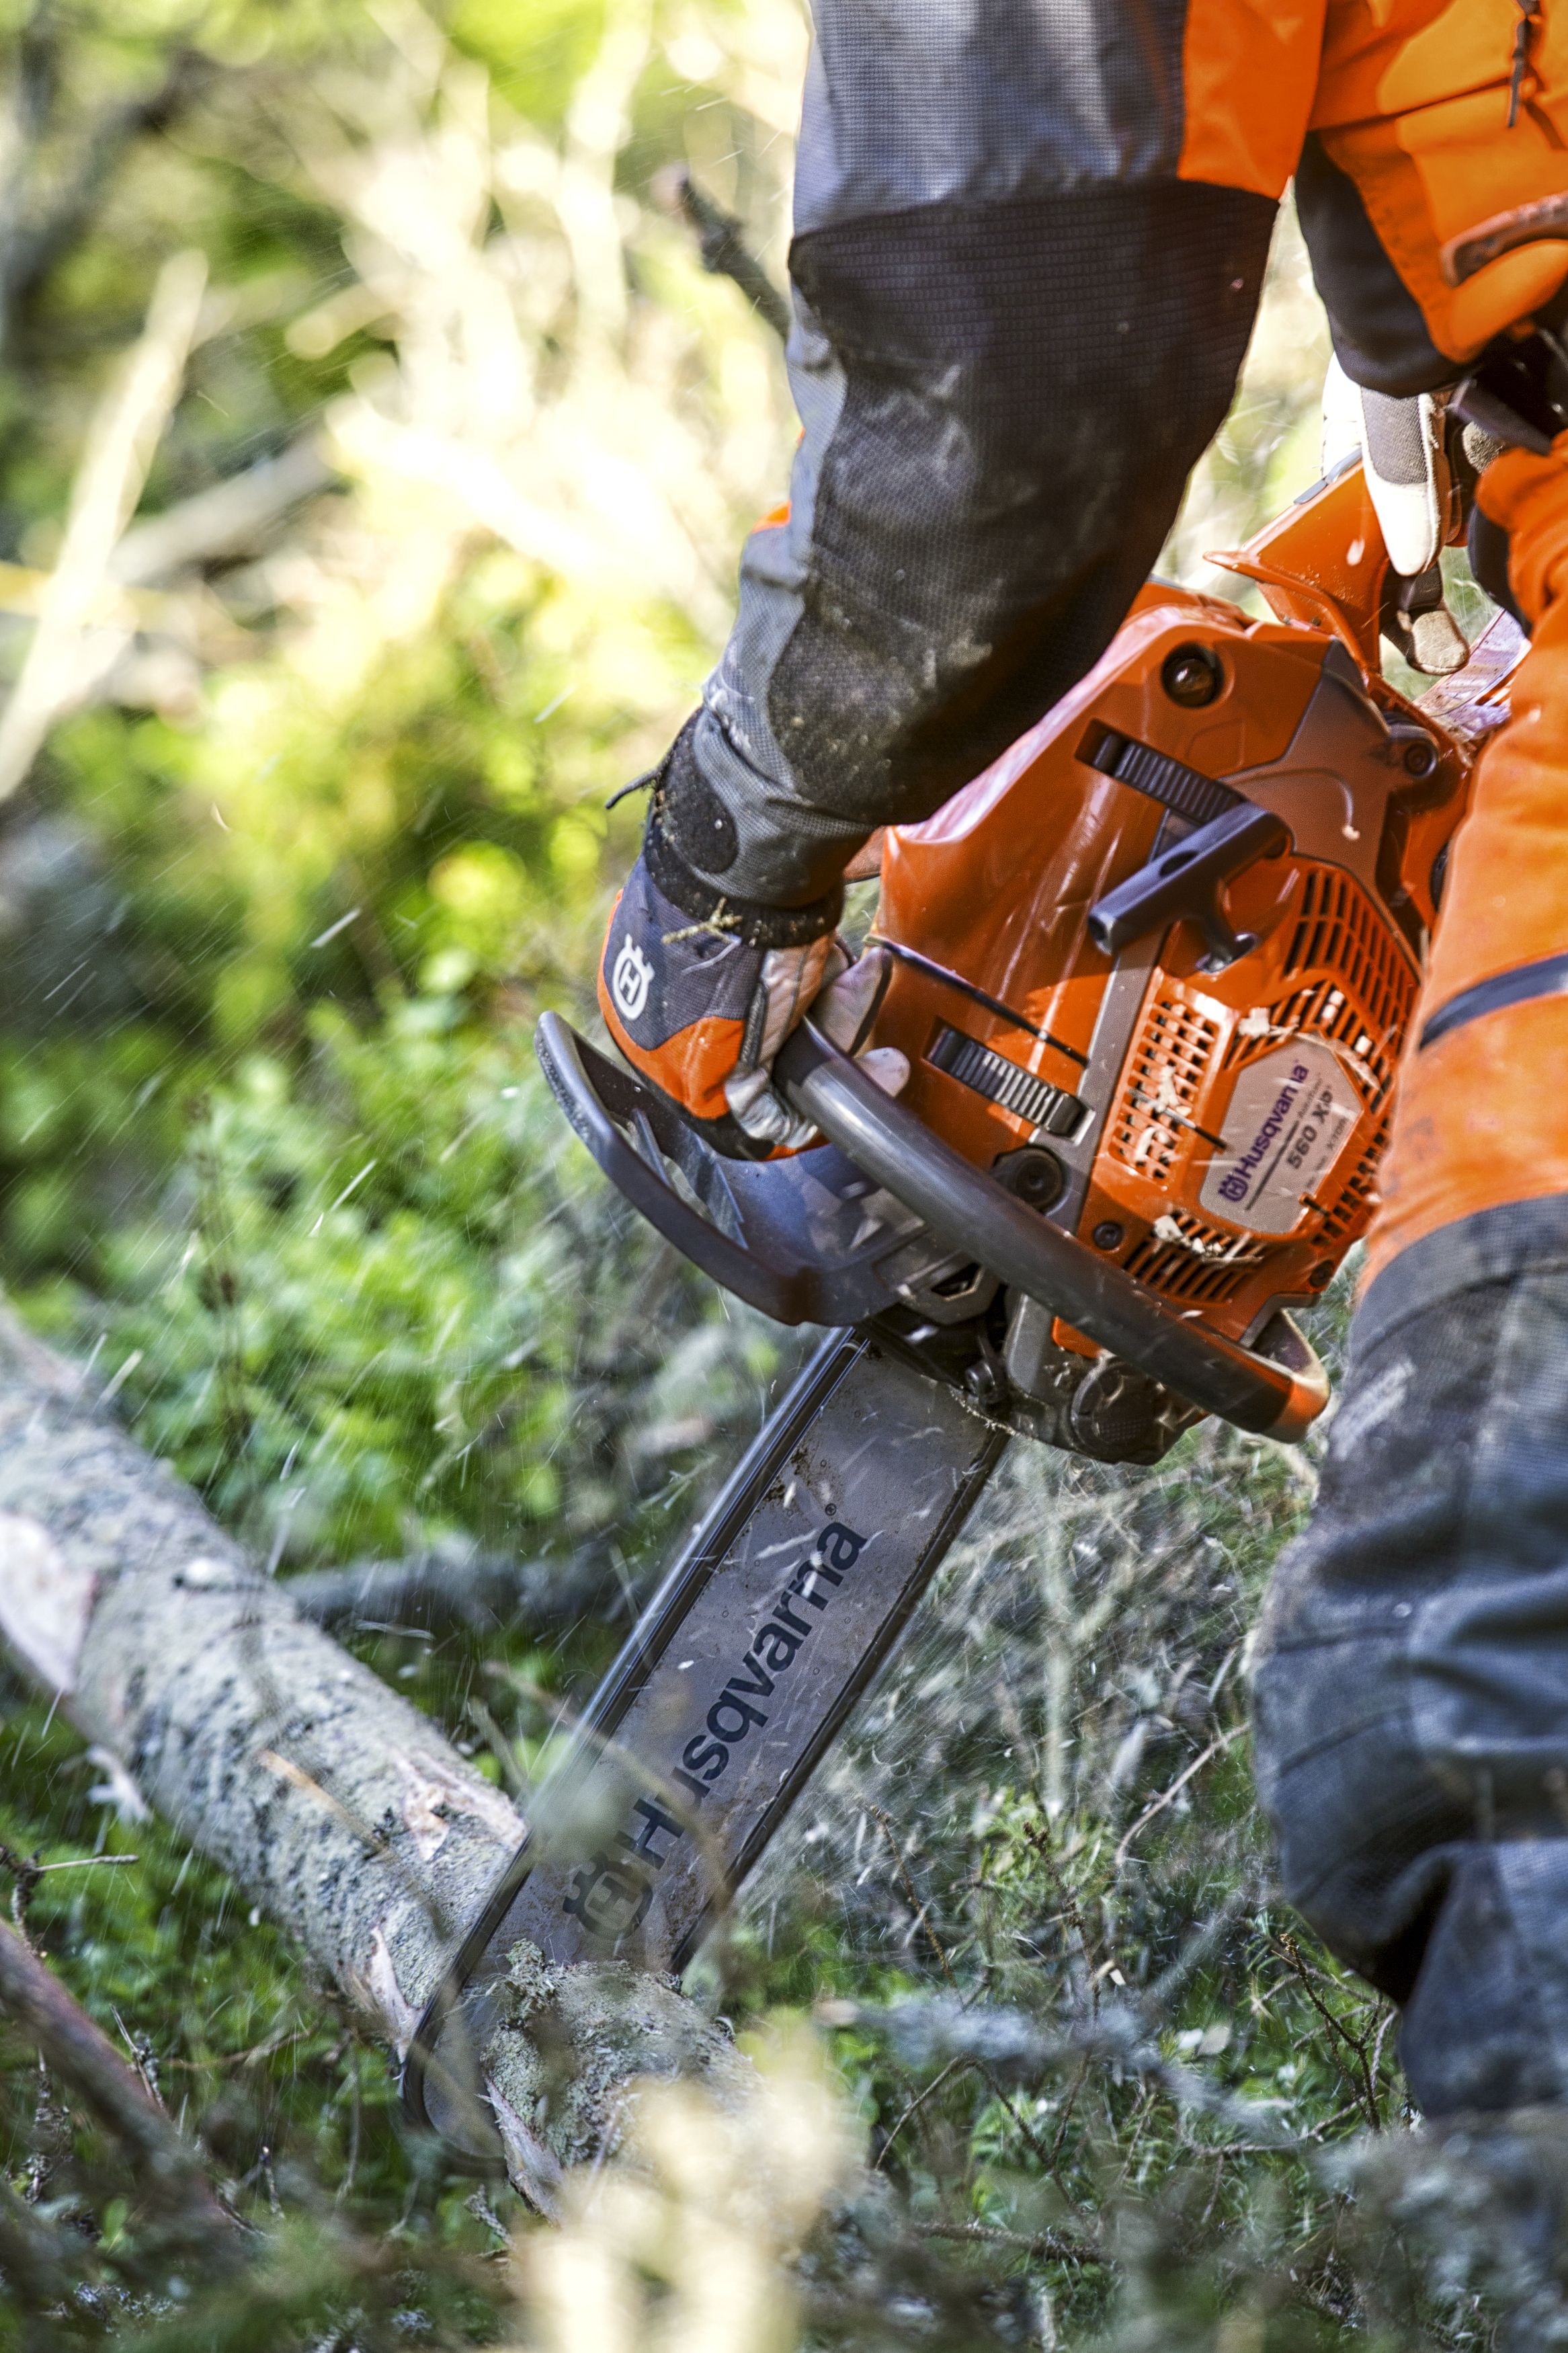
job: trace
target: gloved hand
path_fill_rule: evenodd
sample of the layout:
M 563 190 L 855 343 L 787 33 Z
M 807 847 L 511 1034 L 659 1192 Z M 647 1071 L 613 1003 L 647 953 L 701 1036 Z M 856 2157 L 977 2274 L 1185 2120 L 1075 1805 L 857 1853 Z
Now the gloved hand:
M 763 1158 L 816 1142 L 818 1131 L 795 1115 L 772 1086 L 772 1059 L 806 1010 L 842 1050 L 855 1052 L 876 1008 L 890 967 L 879 950 L 857 959 L 831 929 L 793 940 L 788 912 L 728 909 L 719 899 L 696 916 L 668 895 L 668 884 L 701 904 L 703 886 L 684 887 L 679 862 L 660 838 L 657 805 L 645 847 L 611 915 L 600 968 L 598 999 L 611 1035 L 632 1066 L 669 1098 L 717 1149 L 731 1157 Z M 908 1082 L 909 1062 L 896 1049 L 872 1049 L 859 1056 L 863 1068 L 890 1094 Z M 757 932 L 786 935 L 772 944 Z
M 1322 393 L 1322 469 L 1326 475 L 1340 459 L 1360 450 L 1367 487 L 1398 585 L 1384 617 L 1385 631 L 1410 662 L 1428 675 L 1450 675 L 1468 659 L 1469 649 L 1446 602 L 1439 558 L 1452 524 L 1455 493 L 1443 403 L 1427 394 L 1400 399 L 1359 387 L 1331 360 Z

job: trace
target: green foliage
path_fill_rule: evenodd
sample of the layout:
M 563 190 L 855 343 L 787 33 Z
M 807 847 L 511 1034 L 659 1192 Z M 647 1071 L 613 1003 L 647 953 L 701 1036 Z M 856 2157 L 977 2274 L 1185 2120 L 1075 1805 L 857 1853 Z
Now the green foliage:
M 425 997 L 398 1003 L 369 1036 L 326 1006 L 310 1017 L 310 1056 L 295 1071 L 281 1059 L 250 1056 L 229 1084 L 195 1105 L 190 1144 L 153 1222 L 116 1228 L 105 1249 L 107 1362 L 123 1366 L 133 1426 L 266 1554 L 289 1561 L 391 1555 L 462 1529 L 497 1548 L 571 1546 L 609 1532 L 634 1560 L 648 1540 L 637 1515 L 640 1478 L 619 1440 L 656 1405 L 669 1352 L 729 1360 L 744 1389 L 769 1371 L 774 1353 L 763 1336 L 736 1347 L 720 1309 L 653 1238 L 584 1180 L 578 1151 L 532 1070 L 524 1029 L 464 1028 L 458 999 Z M 656 1486 L 694 1450 L 691 1432 L 672 1454 L 647 1450 Z M 718 1377 L 707 1395 L 716 1418 L 736 1410 Z
M 589 957 L 609 819 L 584 786 L 627 722 L 616 709 L 568 733 L 549 707 L 561 694 L 559 660 L 532 638 L 542 595 L 518 562 L 498 555 L 470 570 L 416 646 L 385 649 L 347 702 L 325 685 L 244 668 L 225 673 L 199 732 L 100 708 L 72 721 L 54 745 L 63 803 L 90 815 L 113 870 L 133 891 L 132 954 L 153 1011 L 178 1028 L 182 1047 L 242 1048 L 259 1036 L 301 1043 L 301 1012 L 317 999 L 348 1002 L 374 1019 L 381 995 L 423 985 L 449 992 L 475 981 L 532 984 L 558 998 Z

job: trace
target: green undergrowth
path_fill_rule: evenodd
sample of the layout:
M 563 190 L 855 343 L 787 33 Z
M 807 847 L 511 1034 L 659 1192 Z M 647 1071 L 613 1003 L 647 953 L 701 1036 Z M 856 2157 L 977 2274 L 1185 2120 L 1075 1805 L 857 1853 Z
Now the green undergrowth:
M 522 1553 L 611 1541 L 637 1562 L 716 1437 L 752 1403 L 779 1351 L 757 1319 L 729 1318 L 721 1301 L 602 1187 L 538 1078 L 525 1022 L 475 1023 L 458 998 L 399 997 L 363 1029 L 329 1003 L 310 1009 L 297 1055 L 250 1051 L 228 1080 L 187 1096 L 182 1147 L 155 1187 L 100 1240 L 94 1293 L 63 1272 L 21 1293 L 36 1321 L 92 1354 L 138 1440 L 166 1457 L 257 1549 L 280 1567 L 404 1553 L 456 1534 Z M 34 1097 L 47 1086 L 47 1062 L 31 1078 Z

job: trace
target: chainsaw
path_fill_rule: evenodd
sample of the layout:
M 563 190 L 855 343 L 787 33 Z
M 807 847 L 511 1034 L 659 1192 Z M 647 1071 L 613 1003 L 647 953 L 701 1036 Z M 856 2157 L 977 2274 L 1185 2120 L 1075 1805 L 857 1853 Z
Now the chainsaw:
M 871 944 L 887 965 L 869 1043 L 901 1049 L 911 1077 L 894 1100 L 806 1020 L 777 1056 L 774 1083 L 824 1140 L 796 1155 L 752 1164 L 717 1156 L 663 1098 L 548 1013 L 535 1038 L 544 1076 L 581 1141 L 629 1202 L 716 1282 L 778 1322 L 826 1331 L 634 1629 L 538 1797 L 528 1836 L 467 1933 L 419 2024 L 405 2068 L 405 2111 L 471 2170 L 500 2162 L 473 2065 L 499 2015 L 509 1951 L 526 1939 L 554 1966 L 613 1960 L 678 1976 L 757 1859 L 885 1660 L 1010 1441 L 1021 1435 L 1107 1463 L 1152 1464 L 1205 1415 L 1285 1442 L 1301 1440 L 1328 1400 L 1326 1375 L 1290 1312 L 1318 1298 L 1372 1215 L 1394 1076 L 1479 742 L 1507 715 L 1506 680 L 1524 641 L 1500 614 L 1459 672 L 1412 704 L 1383 681 L 1378 648 L 1397 589 L 1359 462 L 1352 459 L 1224 564 L 1259 585 L 1270 615 L 1153 580 L 1093 672 L 996 763 L 925 822 L 885 833 Z

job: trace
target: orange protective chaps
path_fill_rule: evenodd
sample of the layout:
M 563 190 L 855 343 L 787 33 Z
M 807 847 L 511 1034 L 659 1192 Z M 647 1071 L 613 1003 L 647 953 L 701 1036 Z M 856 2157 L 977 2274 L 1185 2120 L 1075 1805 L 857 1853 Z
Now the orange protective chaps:
M 1429 2118 L 1568 2100 L 1568 434 L 1548 456 L 1508 450 L 1481 477 L 1481 508 L 1509 534 L 1510 586 L 1534 638 L 1514 684 L 1511 716 L 1479 760 L 1471 811 L 1453 842 L 1426 983 L 1405 1053 L 1363 1296 L 1310 1525 L 1278 1565 L 1255 1656 L 1252 1692 L 1257 1785 L 1277 1834 L 1285 1891 L 1334 1952 L 1402 2005 L 1400 2052 L 1414 2096 Z M 1346 367 L 1376 390 L 1428 348 L 1462 361 L 1560 297 L 1568 261 L 1568 164 L 1563 67 L 1568 5 L 1529 11 L 1489 0 L 1360 0 L 1329 9 L 1320 95 L 1298 185 L 1303 219 L 1345 263 L 1345 308 L 1362 337 L 1346 352 L 1342 311 L 1320 268 Z M 1342 229 L 1347 188 L 1396 271 L 1405 307 L 1357 297 L 1365 241 Z M 1501 86 L 1486 75 L 1510 31 L 1516 69 Z M 1405 393 L 1454 381 L 1451 371 L 1380 387 Z
M 1254 1660 L 1253 1728 L 1258 1789 L 1276 1831 L 1286 1892 L 1334 1951 L 1402 2005 L 1400 2052 L 1414 2096 L 1429 2118 L 1568 2101 L 1568 434 L 1548 456 L 1508 451 L 1481 478 L 1484 509 L 1511 534 L 1510 584 L 1535 635 L 1515 684 L 1512 717 L 1481 757 L 1470 815 L 1454 839 L 1429 974 L 1404 1065 L 1371 1261 L 1310 1524 L 1278 1566 Z

